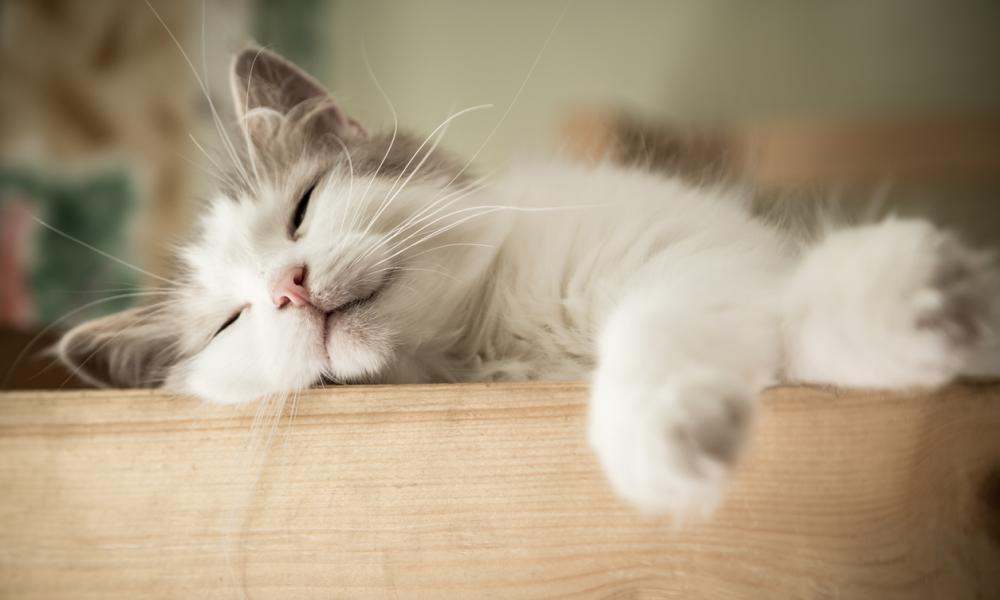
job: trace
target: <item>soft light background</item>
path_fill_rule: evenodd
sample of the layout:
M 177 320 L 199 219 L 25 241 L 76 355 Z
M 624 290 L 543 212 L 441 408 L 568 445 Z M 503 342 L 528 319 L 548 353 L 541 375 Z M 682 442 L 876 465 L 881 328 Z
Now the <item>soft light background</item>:
M 321 74 L 350 109 L 368 123 L 390 123 L 387 108 L 364 65 L 362 48 L 366 48 L 373 70 L 406 125 L 422 131 L 435 127 L 452 109 L 493 102 L 496 109 L 464 118 L 448 131 L 449 145 L 464 154 L 476 151 L 524 81 L 535 59 L 538 63 L 515 106 L 482 155 L 484 162 L 501 164 L 517 151 L 549 149 L 555 128 L 571 106 L 620 106 L 649 117 L 690 124 L 715 124 L 788 117 L 847 118 L 958 113 L 997 112 L 1000 102 L 1000 1 L 849 0 L 822 2 L 790 0 L 673 0 L 579 1 L 397 0 L 349 1 L 332 2 L 327 13 L 330 66 Z M 541 51 L 551 31 L 551 43 Z

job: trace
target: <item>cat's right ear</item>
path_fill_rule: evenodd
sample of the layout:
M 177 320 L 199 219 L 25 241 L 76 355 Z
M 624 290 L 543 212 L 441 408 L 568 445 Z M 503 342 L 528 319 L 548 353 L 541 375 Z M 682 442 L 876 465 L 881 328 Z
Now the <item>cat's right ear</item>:
M 112 315 L 86 322 L 73 328 L 62 337 L 56 348 L 59 358 L 75 375 L 93 385 L 118 388 L 142 388 L 161 387 L 170 369 L 177 362 L 176 343 L 176 323 L 172 323 L 162 312 L 162 307 L 148 306 L 129 309 Z
M 306 119 L 309 130 L 318 135 L 331 135 L 341 139 L 367 135 L 359 123 L 345 114 L 326 89 L 314 78 L 277 54 L 265 49 L 249 49 L 239 53 L 232 62 L 230 81 L 235 111 L 243 127 L 252 139 L 256 139 L 275 126 L 275 120 L 284 117 Z

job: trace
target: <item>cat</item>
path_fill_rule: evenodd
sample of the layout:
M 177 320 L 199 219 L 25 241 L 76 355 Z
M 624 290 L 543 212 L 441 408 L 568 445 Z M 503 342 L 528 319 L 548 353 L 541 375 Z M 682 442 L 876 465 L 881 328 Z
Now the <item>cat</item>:
M 231 405 L 324 383 L 392 383 L 591 379 L 587 438 L 616 493 L 646 514 L 709 514 L 720 501 L 753 425 L 758 392 L 780 381 L 870 388 L 936 387 L 972 370 L 995 341 L 1000 279 L 990 254 L 973 249 L 926 221 L 894 218 L 831 231 L 814 239 L 751 211 L 748 196 L 726 186 L 694 186 L 661 174 L 609 165 L 581 166 L 556 162 L 519 166 L 487 183 L 472 179 L 462 163 L 438 149 L 434 135 L 423 140 L 398 133 L 371 133 L 345 113 L 317 81 L 270 50 L 244 50 L 230 69 L 234 103 L 248 151 L 203 215 L 198 235 L 179 252 L 180 274 L 166 301 L 84 323 L 68 332 L 59 343 L 61 360 L 95 385 L 162 388 Z

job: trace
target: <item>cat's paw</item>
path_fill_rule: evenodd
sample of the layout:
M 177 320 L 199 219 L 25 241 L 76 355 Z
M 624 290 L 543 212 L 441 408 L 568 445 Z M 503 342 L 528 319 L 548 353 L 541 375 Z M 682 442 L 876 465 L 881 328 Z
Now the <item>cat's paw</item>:
M 933 387 L 947 383 L 959 375 L 990 372 L 981 363 L 989 363 L 990 348 L 998 346 L 996 336 L 1000 314 L 1000 279 L 989 255 L 968 248 L 954 236 L 920 220 L 891 219 L 878 224 L 844 230 L 834 234 L 810 251 L 786 290 L 785 322 L 787 373 L 793 379 L 856 387 L 888 388 Z
M 726 490 L 733 464 L 745 442 L 756 405 L 749 388 L 733 378 L 714 372 L 639 380 L 623 378 L 599 370 L 594 381 L 588 427 L 588 438 L 613 489 L 642 512 L 650 515 L 669 514 L 677 518 L 705 518 L 714 511 Z
M 968 248 L 952 236 L 927 226 L 922 245 L 915 249 L 913 276 L 903 280 L 894 288 L 899 308 L 898 334 L 897 343 L 903 384 L 936 386 L 945 383 L 968 371 L 991 342 L 992 331 L 991 324 L 997 320 L 1000 297 L 1000 281 L 985 256 Z

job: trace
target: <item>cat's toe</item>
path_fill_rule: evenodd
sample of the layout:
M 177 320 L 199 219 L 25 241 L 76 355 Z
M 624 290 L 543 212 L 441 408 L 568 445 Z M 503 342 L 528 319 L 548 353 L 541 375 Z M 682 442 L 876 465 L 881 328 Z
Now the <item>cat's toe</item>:
M 734 379 L 714 373 L 660 382 L 618 382 L 609 386 L 599 377 L 595 383 L 589 431 L 589 439 L 614 490 L 646 515 L 670 514 L 678 518 L 707 517 L 717 507 L 725 492 L 733 464 L 746 439 L 754 407 L 749 389 Z
M 915 383 L 941 384 L 961 374 L 965 374 L 994 340 L 994 328 L 1000 316 L 1000 280 L 984 255 L 972 251 L 950 236 L 942 236 L 935 250 L 934 268 L 929 276 L 904 302 L 908 310 L 907 322 L 911 332 L 910 351 L 915 359 L 911 365 Z

